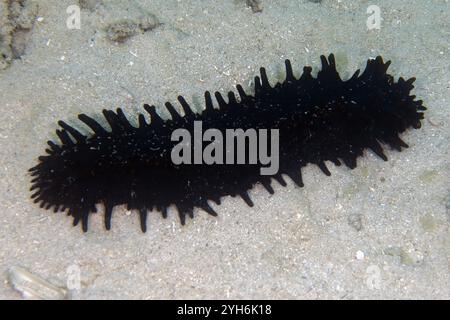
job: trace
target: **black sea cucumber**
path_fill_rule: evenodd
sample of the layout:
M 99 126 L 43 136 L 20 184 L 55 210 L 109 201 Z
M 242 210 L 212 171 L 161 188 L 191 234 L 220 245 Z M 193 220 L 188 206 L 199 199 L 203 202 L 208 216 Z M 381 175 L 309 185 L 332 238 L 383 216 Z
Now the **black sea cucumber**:
M 368 60 L 365 71 L 359 76 L 359 70 L 348 80 L 342 81 L 336 70 L 334 56 L 321 56 L 322 68 L 315 79 L 311 74 L 311 67 L 305 67 L 299 80 L 294 77 L 290 61 L 286 60 L 286 80 L 271 87 L 264 68 L 260 69 L 261 77 L 255 77 L 255 95 L 246 94 L 240 84 L 236 86 L 239 96 L 238 100 L 233 92 L 228 93 L 228 103 L 219 92 L 214 93 L 219 107 L 214 108 L 210 92 L 205 92 L 205 108 L 200 114 L 194 113 L 183 97 L 178 97 L 185 116 L 180 115 L 170 103 L 165 104 L 172 118 L 164 121 L 157 113 L 154 106 L 143 105 L 151 119 L 149 124 L 141 113 L 136 127 L 129 123 L 122 110 L 102 110 L 111 130 L 106 129 L 93 119 L 84 114 L 78 116 L 94 133 L 87 136 L 62 121 L 58 122 L 62 129 L 55 130 L 62 144 L 48 141 L 47 155 L 39 157 L 39 164 L 30 169 L 34 202 L 47 209 L 52 208 L 56 211 L 67 211 L 76 226 L 81 220 L 83 230 L 87 231 L 89 214 L 96 211 L 96 204 L 104 204 L 106 229 L 110 229 L 113 206 L 124 204 L 139 212 L 142 231 L 146 230 L 147 212 L 156 209 L 166 218 L 169 205 L 176 205 L 182 225 L 187 214 L 193 218 L 193 209 L 197 206 L 215 217 L 216 213 L 208 203 L 209 199 L 219 204 L 222 196 L 240 196 L 250 206 L 254 205 L 246 192 L 259 182 L 272 194 L 271 178 L 285 185 L 282 174 L 289 176 L 298 186 L 303 186 L 300 168 L 310 163 L 315 164 L 327 175 L 331 175 L 324 162 L 330 161 L 337 165 L 343 163 L 350 168 L 356 167 L 358 157 L 363 155 L 364 149 L 370 149 L 383 160 L 387 160 L 381 144 L 385 144 L 399 151 L 407 146 L 398 136 L 409 127 L 420 128 L 425 107 L 410 94 L 415 78 L 395 80 L 386 73 L 390 62 L 384 63 L 381 57 Z M 260 164 L 252 165 L 205 165 L 176 165 L 170 160 L 171 149 L 177 143 L 170 141 L 173 129 L 184 128 L 192 132 L 194 120 L 202 120 L 204 129 L 215 128 L 222 132 L 228 128 L 256 128 L 279 129 L 279 172 L 272 176 L 260 175 Z

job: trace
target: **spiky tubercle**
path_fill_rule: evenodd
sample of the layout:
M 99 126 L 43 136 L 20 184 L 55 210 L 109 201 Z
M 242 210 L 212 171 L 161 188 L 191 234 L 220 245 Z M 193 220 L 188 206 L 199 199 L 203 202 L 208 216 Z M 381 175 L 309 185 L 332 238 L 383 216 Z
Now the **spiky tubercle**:
M 271 183 L 272 177 L 284 186 L 283 174 L 288 176 L 299 186 L 303 186 L 301 168 L 309 163 L 317 165 L 326 175 L 331 175 L 325 163 L 330 161 L 337 165 L 343 164 L 352 169 L 365 149 L 370 149 L 383 160 L 387 160 L 381 144 L 386 144 L 399 151 L 408 146 L 398 136 L 409 127 L 419 128 L 425 107 L 410 94 L 415 78 L 395 80 L 386 72 L 390 62 L 384 63 L 381 57 L 368 61 L 365 71 L 359 76 L 359 70 L 348 80 L 342 81 L 336 69 L 334 55 L 327 57 L 321 56 L 322 68 L 314 79 L 311 67 L 305 67 L 299 80 L 294 77 L 290 61 L 286 59 L 286 80 L 271 87 L 264 68 L 260 68 L 260 77 L 255 77 L 255 94 L 246 94 L 241 85 L 237 85 L 239 100 L 232 91 L 228 93 L 228 103 L 219 92 L 214 93 L 219 108 L 214 108 L 211 94 L 205 91 L 205 109 L 199 114 L 194 112 L 182 96 L 177 97 L 185 115 L 181 116 L 170 102 L 165 103 L 172 119 L 164 120 L 158 115 L 154 106 L 143 105 L 152 120 L 149 124 L 143 114 L 139 114 L 137 127 L 130 124 L 122 110 L 103 110 L 103 114 L 110 127 L 109 131 L 84 113 L 77 117 L 94 132 L 87 136 L 62 121 L 57 122 L 62 129 L 55 131 L 62 143 L 48 142 L 47 155 L 39 157 L 39 164 L 31 168 L 33 199 L 43 207 L 57 211 L 67 211 L 76 226 L 81 220 L 83 230 L 87 231 L 89 214 L 96 211 L 96 204 L 103 203 L 106 229 L 110 229 L 113 208 L 117 205 L 126 204 L 130 210 L 135 208 L 139 213 L 141 228 L 145 233 L 147 212 L 156 209 L 166 218 L 169 205 L 177 206 L 181 223 L 184 224 L 186 215 L 193 217 L 193 208 L 198 207 L 212 215 L 217 215 L 208 203 L 208 199 L 220 204 L 221 197 L 240 195 L 249 206 L 254 206 L 247 192 L 256 183 L 261 183 L 269 193 L 274 193 Z M 202 120 L 203 130 L 214 128 L 225 134 L 225 129 L 279 129 L 279 172 L 272 176 L 260 175 L 260 164 L 222 165 L 218 164 L 174 165 L 169 154 L 176 143 L 170 140 L 174 129 L 184 128 L 193 134 L 193 122 Z

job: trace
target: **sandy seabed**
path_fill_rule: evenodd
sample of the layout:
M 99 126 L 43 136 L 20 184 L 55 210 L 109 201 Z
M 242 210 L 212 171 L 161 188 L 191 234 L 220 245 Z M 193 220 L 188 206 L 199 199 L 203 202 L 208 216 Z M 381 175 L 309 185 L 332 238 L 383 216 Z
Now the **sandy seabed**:
M 449 106 L 449 4 L 447 0 L 414 1 L 286 0 L 273 1 L 263 0 L 259 8 L 250 8 L 245 1 L 229 0 L 219 2 L 162 0 L 140 1 L 62 0 L 0 0 L 0 153 L 0 220 L 0 299 L 21 299 L 8 280 L 10 267 L 22 267 L 59 287 L 66 287 L 71 270 L 80 270 L 81 288 L 69 291 L 73 299 L 235 298 L 262 299 L 372 299 L 427 298 L 448 299 L 449 295 Z M 321 54 L 335 53 L 340 73 L 348 78 L 357 68 L 363 68 L 367 59 L 379 55 L 392 62 L 390 73 L 397 77 L 417 77 L 414 92 L 428 108 L 422 128 L 405 133 L 402 137 L 411 147 L 402 153 L 387 149 L 389 161 L 384 163 L 369 151 L 354 170 L 329 165 L 333 176 L 325 177 L 316 166 L 303 169 L 305 188 L 275 185 L 275 194 L 271 197 L 260 185 L 250 191 L 255 207 L 250 208 L 239 198 L 224 198 L 217 219 L 201 211 L 182 228 L 173 210 L 166 221 L 158 214 L 149 215 L 147 234 L 141 234 L 137 215 L 122 208 L 115 208 L 112 231 L 105 233 L 102 214 L 90 218 L 90 231 L 85 234 L 62 214 L 53 214 L 34 205 L 30 199 L 28 170 L 42 153 L 47 140 L 55 138 L 56 121 L 62 119 L 83 129 L 76 117 L 80 112 L 95 116 L 100 110 L 121 107 L 134 121 L 143 103 L 155 104 L 164 115 L 164 101 L 174 101 L 180 93 L 200 111 L 203 106 L 202 97 L 205 90 L 227 92 L 240 82 L 246 90 L 252 90 L 252 77 L 265 65 L 272 83 L 284 78 L 284 60 L 290 58 L 298 77 L 304 65 L 311 65 L 317 73 Z M 377 4 L 382 19 L 380 29 L 367 30 L 367 7 Z M 72 5 L 80 6 L 80 29 L 69 18 L 74 13 Z

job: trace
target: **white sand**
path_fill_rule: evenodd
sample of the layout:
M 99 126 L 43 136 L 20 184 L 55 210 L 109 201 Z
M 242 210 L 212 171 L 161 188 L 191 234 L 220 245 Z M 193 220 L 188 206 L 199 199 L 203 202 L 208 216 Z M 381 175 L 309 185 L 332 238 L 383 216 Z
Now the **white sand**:
M 25 54 L 0 73 L 0 163 L 0 242 L 1 298 L 21 298 L 6 281 L 8 267 L 21 266 L 57 285 L 65 286 L 68 266 L 78 266 L 81 271 L 81 290 L 72 294 L 76 298 L 124 298 L 141 299 L 164 298 L 377 298 L 449 298 L 448 267 L 449 248 L 448 217 L 449 189 L 449 51 L 448 47 L 449 5 L 447 0 L 384 1 L 325 0 L 321 3 L 293 0 L 263 1 L 263 12 L 254 14 L 244 1 L 228 0 L 219 2 L 162 0 L 130 1 L 128 18 L 136 22 L 144 9 L 164 23 L 153 30 L 136 34 L 120 45 L 107 39 L 104 29 L 110 23 L 123 18 L 126 11 L 115 3 L 81 12 L 81 30 L 69 30 L 66 26 L 66 7 L 77 1 L 40 0 L 34 28 L 28 33 Z M 28 170 L 44 151 L 46 139 L 55 139 L 56 122 L 61 118 L 83 129 L 76 117 L 78 113 L 98 114 L 101 109 L 122 107 L 132 119 L 144 102 L 159 105 L 181 94 L 200 109 L 204 90 L 229 91 L 239 82 L 246 88 L 260 66 L 266 66 L 273 82 L 284 77 L 284 59 L 291 59 L 297 76 L 305 64 L 318 68 L 319 55 L 336 53 L 343 74 L 348 76 L 369 58 L 380 54 L 393 62 L 390 71 L 394 76 L 417 77 L 415 93 L 429 107 L 422 129 L 408 132 L 402 137 L 411 147 L 403 152 L 387 151 L 389 162 L 383 162 L 369 152 L 354 171 L 330 166 L 332 177 L 326 177 L 315 166 L 304 169 L 305 188 L 276 186 L 273 197 L 259 187 L 250 192 L 256 206 L 249 209 L 241 199 L 227 198 L 217 207 L 218 219 L 199 211 L 196 218 L 181 228 L 174 211 L 166 221 L 158 214 L 150 214 L 147 234 L 140 233 L 137 215 L 118 208 L 114 214 L 112 231 L 105 233 L 102 214 L 90 218 L 90 232 L 85 234 L 62 214 L 53 214 L 34 205 L 30 199 Z M 368 31 L 366 25 L 368 4 L 379 4 L 383 18 L 381 29 Z

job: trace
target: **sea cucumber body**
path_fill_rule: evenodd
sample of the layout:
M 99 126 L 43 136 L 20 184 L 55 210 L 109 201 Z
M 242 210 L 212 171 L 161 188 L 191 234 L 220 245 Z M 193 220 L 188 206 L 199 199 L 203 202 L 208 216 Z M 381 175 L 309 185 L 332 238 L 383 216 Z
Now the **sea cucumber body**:
M 166 218 L 169 205 L 177 206 L 181 223 L 184 224 L 186 215 L 193 217 L 193 208 L 198 207 L 213 215 L 217 214 L 207 202 L 211 200 L 219 204 L 222 197 L 240 195 L 249 206 L 254 205 L 246 192 L 259 182 L 272 194 L 271 178 L 284 185 L 283 174 L 288 176 L 298 185 L 302 187 L 301 168 L 310 163 L 318 165 L 325 174 L 330 175 L 325 162 L 330 161 L 339 166 L 341 162 L 352 169 L 365 149 L 370 149 L 385 161 L 382 144 L 386 144 L 400 151 L 406 145 L 398 136 L 409 127 L 419 128 L 425 107 L 411 95 L 414 79 L 396 81 L 385 72 L 391 62 L 384 63 L 381 57 L 368 61 L 365 71 L 360 75 L 358 70 L 348 81 L 342 81 L 336 71 L 334 56 L 330 55 L 327 59 L 322 55 L 322 69 L 315 78 L 311 74 L 311 67 L 305 67 L 300 79 L 294 77 L 290 63 L 286 59 L 286 81 L 270 86 L 265 70 L 261 67 L 261 77 L 255 77 L 255 95 L 248 94 L 238 85 L 239 99 L 231 91 L 226 99 L 215 93 L 218 108 L 214 108 L 210 92 L 205 92 L 205 109 L 200 113 L 194 113 L 182 96 L 178 98 L 185 115 L 180 115 L 170 103 L 165 104 L 172 118 L 164 121 L 156 112 L 154 106 L 143 105 L 150 116 L 150 122 L 140 113 L 138 126 L 131 125 L 121 109 L 102 111 L 111 129 L 106 129 L 91 118 L 83 114 L 78 118 L 93 130 L 93 134 L 86 136 L 64 122 L 59 122 L 61 129 L 56 131 L 62 143 L 48 142 L 47 155 L 40 157 L 38 165 L 30 169 L 34 201 L 48 209 L 53 207 L 54 211 L 68 211 L 76 225 L 81 221 L 84 232 L 88 229 L 88 215 L 96 210 L 96 204 L 101 203 L 105 205 L 105 227 L 110 229 L 113 206 L 123 204 L 139 212 L 142 231 L 146 230 L 147 211 L 158 209 Z M 203 130 L 214 128 L 225 134 L 225 129 L 279 129 L 279 172 L 272 176 L 260 175 L 261 164 L 237 164 L 233 165 L 211 164 L 175 165 L 171 159 L 171 151 L 177 142 L 171 141 L 171 134 L 175 129 L 184 128 L 193 134 L 193 121 L 202 121 Z

